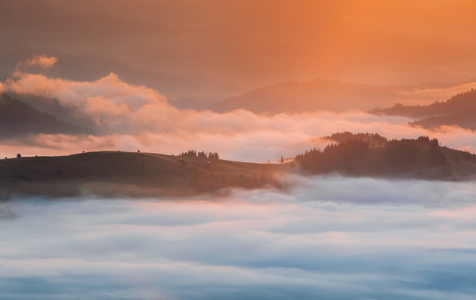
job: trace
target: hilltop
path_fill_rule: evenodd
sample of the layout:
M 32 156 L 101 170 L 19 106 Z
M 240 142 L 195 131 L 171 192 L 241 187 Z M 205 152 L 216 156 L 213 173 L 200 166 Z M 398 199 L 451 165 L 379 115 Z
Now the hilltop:
M 324 138 L 337 142 L 329 144 L 324 150 L 312 149 L 295 157 L 295 161 L 306 173 L 316 174 L 339 173 L 352 176 L 373 176 L 393 178 L 413 178 L 431 180 L 470 180 L 476 178 L 476 155 L 440 146 L 439 141 L 425 136 L 414 139 L 388 140 L 380 135 L 365 133 L 353 134 L 349 132 L 342 132 Z
M 180 197 L 196 195 L 201 193 L 214 192 L 224 188 L 232 187 L 252 189 L 267 186 L 279 186 L 276 176 L 285 170 L 285 165 L 260 164 L 230 161 L 205 157 L 189 156 L 175 156 L 160 154 L 125 152 L 90 152 L 67 156 L 47 157 L 25 157 L 0 160 L 0 197 L 5 199 L 15 194 L 32 195 L 50 197 L 74 197 L 82 195 L 97 195 L 109 197 L 122 196 L 137 197 L 160 196 Z

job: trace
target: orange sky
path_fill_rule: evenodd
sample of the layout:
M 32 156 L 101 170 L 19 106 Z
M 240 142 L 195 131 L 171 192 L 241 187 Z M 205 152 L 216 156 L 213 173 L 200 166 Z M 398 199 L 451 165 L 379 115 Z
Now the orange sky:
M 0 40 L 6 48 L 0 56 L 0 63 L 5 66 L 2 76 L 8 75 L 10 66 L 35 54 L 46 54 L 61 59 L 55 72 L 70 79 L 95 80 L 112 72 L 134 84 L 143 84 L 163 92 L 170 98 L 221 99 L 269 84 L 291 80 L 299 81 L 320 78 L 336 78 L 346 81 L 382 84 L 417 84 L 430 81 L 451 82 L 474 79 L 476 64 L 476 44 L 473 39 L 476 34 L 476 2 L 460 0 L 449 1 L 343 0 L 324 1 L 314 0 L 225 0 L 196 1 L 192 0 L 90 0 L 76 1 L 54 0 L 30 0 L 18 1 L 6 0 L 0 4 Z

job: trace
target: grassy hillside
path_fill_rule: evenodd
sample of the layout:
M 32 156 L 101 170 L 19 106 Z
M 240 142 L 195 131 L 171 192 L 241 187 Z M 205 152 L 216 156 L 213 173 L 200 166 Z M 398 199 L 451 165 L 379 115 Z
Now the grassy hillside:
M 93 194 L 104 196 L 188 196 L 206 192 L 213 192 L 228 187 L 256 188 L 268 185 L 275 186 L 279 185 L 275 177 L 286 168 L 282 165 L 260 164 L 237 162 L 223 160 L 184 156 L 173 156 L 158 154 L 119 152 L 92 152 L 68 156 L 52 157 L 30 157 L 0 160 L 0 191 L 2 198 L 7 198 L 14 194 L 39 195 L 57 197 L 63 197 Z

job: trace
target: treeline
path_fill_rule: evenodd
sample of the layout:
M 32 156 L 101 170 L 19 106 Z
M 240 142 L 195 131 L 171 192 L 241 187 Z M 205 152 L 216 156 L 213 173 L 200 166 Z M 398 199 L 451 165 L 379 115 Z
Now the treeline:
M 365 174 L 379 174 L 397 171 L 409 171 L 431 167 L 446 166 L 447 159 L 442 151 L 438 140 L 423 136 L 416 139 L 409 139 L 393 140 L 387 141 L 383 147 L 375 148 L 371 148 L 368 141 L 355 138 L 350 138 L 352 135 L 345 132 L 336 135 L 342 142 L 335 144 L 329 144 L 322 150 L 314 148 L 302 154 L 296 156 L 295 160 L 303 169 L 312 173 L 318 173 L 341 172 L 358 175 Z M 370 135 L 362 134 L 361 137 L 367 137 Z M 384 138 L 377 135 L 376 138 Z
M 188 151 L 180 153 L 179 156 L 180 156 L 199 157 L 200 158 L 219 159 L 219 154 L 216 152 L 210 152 L 208 153 L 204 151 L 197 152 L 196 150 L 188 150 Z
M 337 144 L 330 144 L 325 147 L 323 151 L 319 149 L 314 148 L 302 154 L 296 156 L 295 161 L 304 169 L 316 173 L 325 173 L 339 170 L 353 172 L 357 171 L 357 164 L 367 153 L 369 149 L 368 143 L 364 141 L 356 139 L 349 139 Z
M 446 158 L 439 145 L 439 141 L 435 138 L 430 140 L 429 136 L 422 136 L 417 139 L 411 139 L 391 140 L 387 143 L 386 160 L 391 164 L 395 166 L 399 166 L 418 163 L 428 166 L 441 166 L 446 162 Z
M 336 141 L 337 143 L 341 143 L 345 141 L 354 139 L 366 141 L 369 145 L 370 147 L 381 146 L 386 144 L 388 140 L 384 137 L 376 133 L 354 133 L 347 131 L 343 131 L 345 132 L 340 132 L 334 133 L 330 136 L 325 136 L 324 139 Z

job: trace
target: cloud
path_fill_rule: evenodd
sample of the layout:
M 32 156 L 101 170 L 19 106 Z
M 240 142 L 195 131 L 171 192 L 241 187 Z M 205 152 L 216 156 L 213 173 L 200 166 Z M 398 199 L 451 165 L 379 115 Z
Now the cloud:
M 26 67 L 39 66 L 45 69 L 49 69 L 50 68 L 55 64 L 57 63 L 58 59 L 57 57 L 48 57 L 44 54 L 40 55 L 34 56 L 24 61 L 18 63 L 16 69 L 18 72 L 22 67 Z
M 112 73 L 104 77 L 92 82 L 85 81 L 81 82 L 58 78 L 51 78 L 41 74 L 34 74 L 18 72 L 13 74 L 13 78 L 7 79 L 6 83 L 6 87 L 9 91 L 21 94 L 35 94 L 58 99 L 62 104 L 83 107 L 90 101 L 94 101 L 95 97 L 104 97 L 109 99 L 116 105 L 126 104 L 129 110 L 133 112 L 141 108 L 147 104 L 165 102 L 165 98 L 157 92 L 143 86 L 132 86 L 120 80 L 116 74 Z
M 53 201 L 24 198 L 3 204 L 2 209 L 14 213 L 19 217 L 0 220 L 0 266 L 0 297 L 27 299 L 34 293 L 37 299 L 67 299 L 79 294 L 89 298 L 140 299 L 157 299 L 158 295 L 166 299 L 202 299 L 207 298 L 248 299 L 276 298 L 297 299 L 323 297 L 327 299 L 389 299 L 415 297 L 438 299 L 470 299 L 476 292 L 472 279 L 476 265 L 472 251 L 476 247 L 474 211 L 474 187 L 472 183 L 412 181 L 317 176 L 312 178 L 292 177 L 287 179 L 296 183 L 290 195 L 271 190 L 235 191 L 227 197 L 209 199 L 207 195 L 179 201 L 168 199 L 85 199 Z M 466 218 L 455 218 L 459 213 Z

